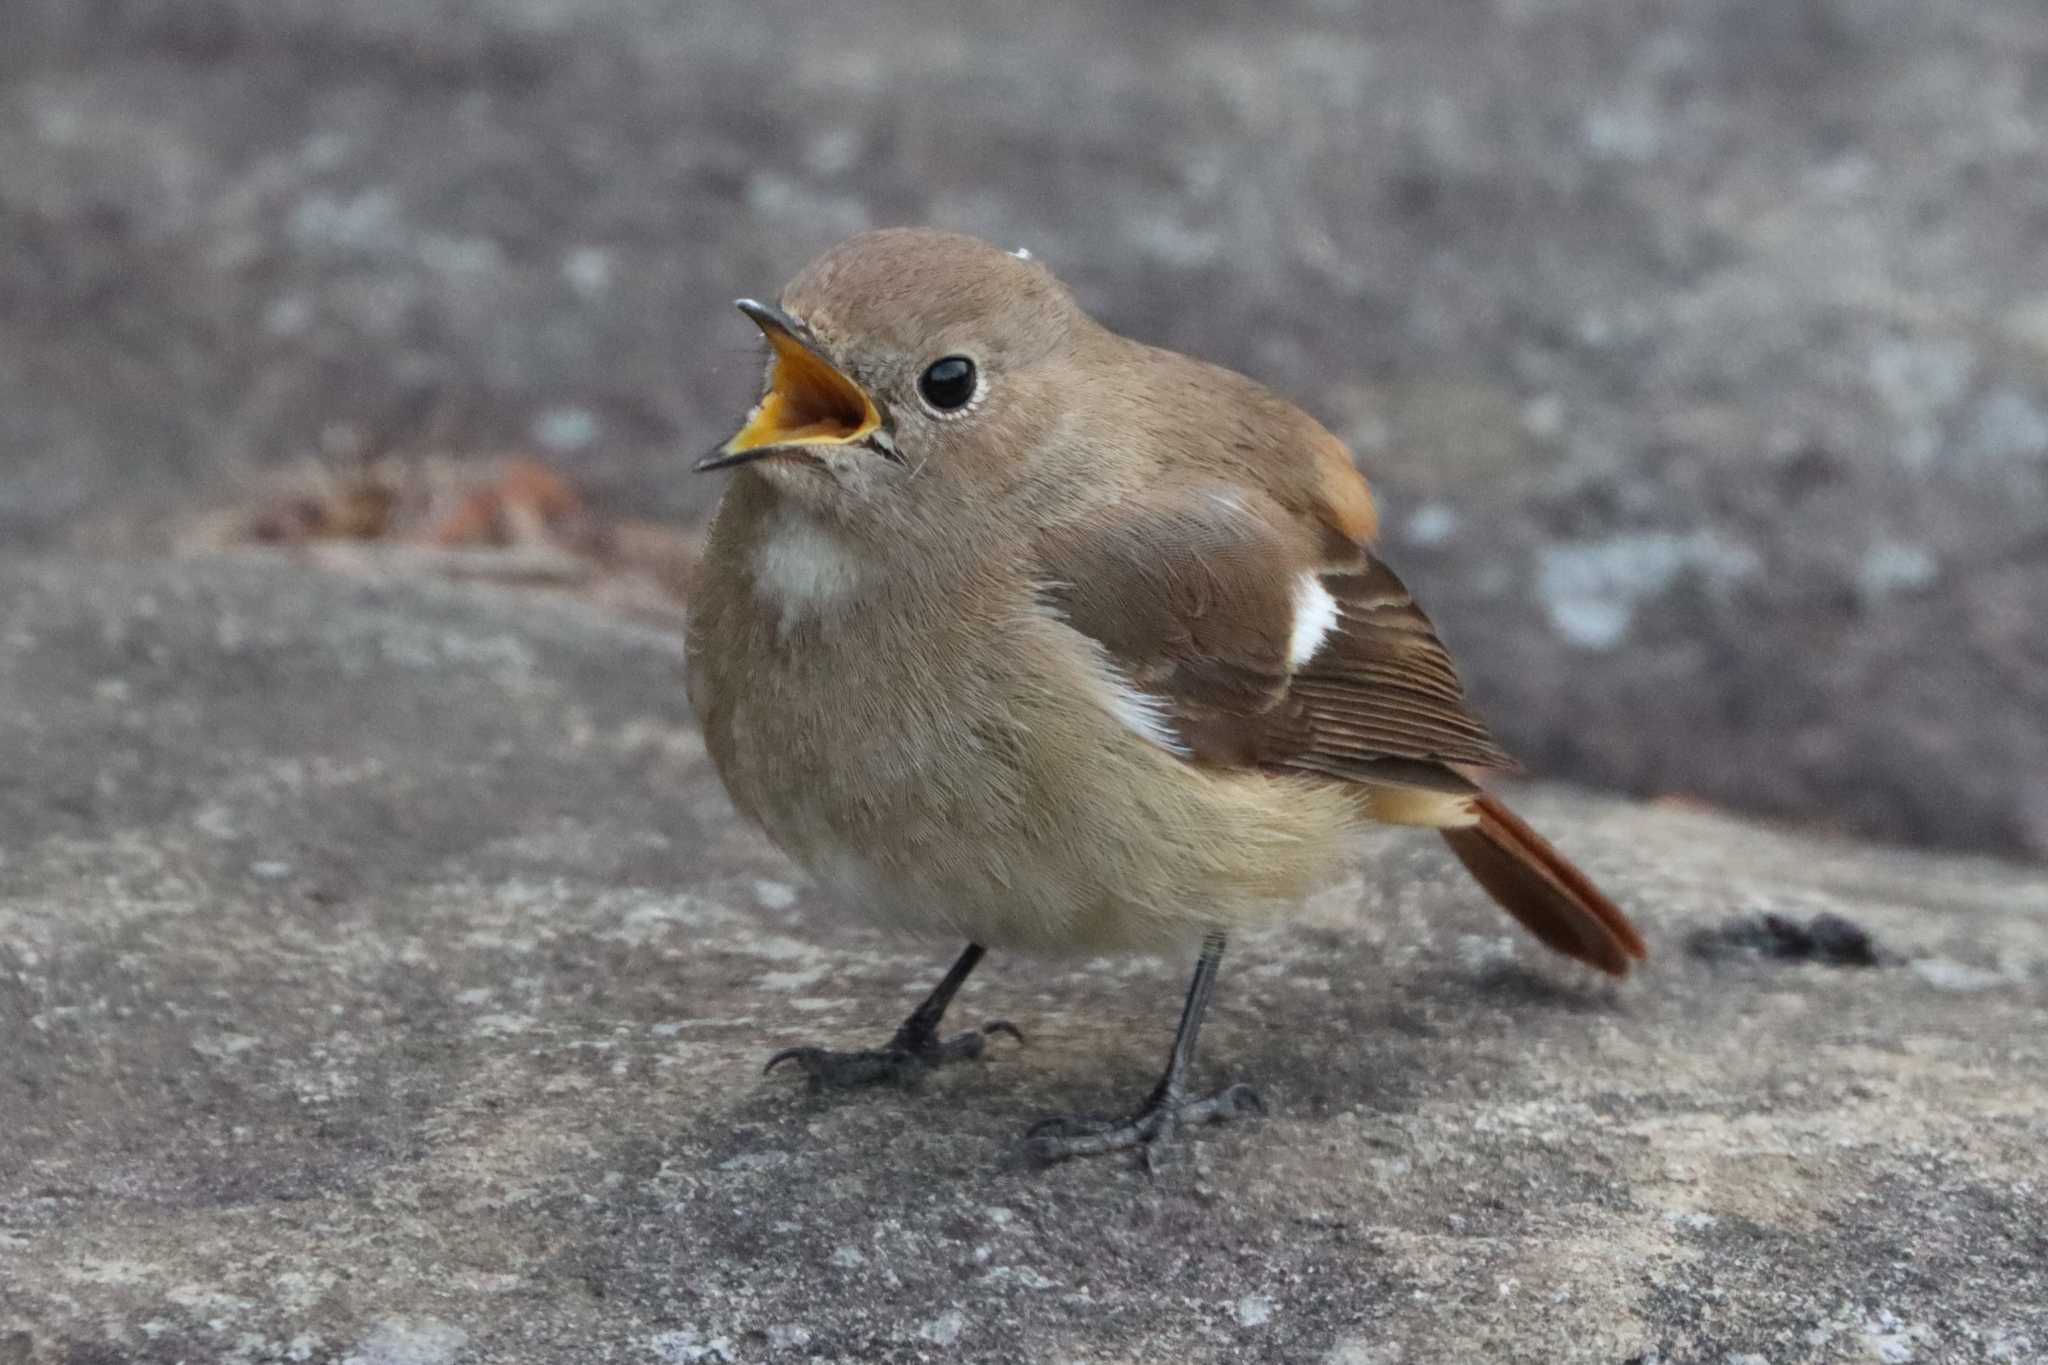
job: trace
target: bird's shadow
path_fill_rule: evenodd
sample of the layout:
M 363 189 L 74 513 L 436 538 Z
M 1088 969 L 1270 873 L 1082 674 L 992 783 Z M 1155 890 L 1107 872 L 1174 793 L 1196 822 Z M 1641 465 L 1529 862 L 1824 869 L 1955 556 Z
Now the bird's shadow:
M 1277 1019 L 1254 1004 L 1228 1012 L 1233 1026 L 1217 1032 L 1224 1049 L 1212 1049 L 1205 1072 L 1227 1068 L 1232 1076 L 1271 1088 L 1286 1099 L 1274 1112 L 1312 1120 L 1358 1108 L 1391 1114 L 1412 1110 L 1440 1087 L 1445 1066 L 1511 1065 L 1511 1055 L 1479 1061 L 1480 1038 L 1493 1038 L 1531 1015 L 1618 1016 L 1629 1012 L 1624 998 L 1604 983 L 1581 983 L 1506 961 L 1476 972 L 1445 967 L 1408 974 L 1395 995 L 1340 991 L 1325 999 L 1312 1019 Z
M 1243 1080 L 1260 1091 L 1273 1117 L 1318 1125 L 1354 1111 L 1392 1115 L 1413 1112 L 1443 1087 L 1445 1069 L 1510 1068 L 1513 1057 L 1469 1041 L 1478 1034 L 1494 1037 L 1533 1015 L 1608 1016 L 1627 1012 L 1622 998 L 1609 988 L 1502 961 L 1476 971 L 1447 965 L 1406 973 L 1392 994 L 1367 984 L 1321 997 L 1311 1011 L 1300 1001 L 1252 997 L 1219 1003 L 1191 1084 L 1198 1093 Z M 898 1133 L 883 1150 L 997 1140 L 1000 1150 L 989 1154 L 992 1169 L 1014 1169 L 1029 1124 L 1055 1113 L 1120 1116 L 1144 1099 L 1154 1082 L 1171 1032 L 1163 1028 L 1156 1037 L 1103 1031 L 1095 1048 L 1076 1048 L 1074 1038 L 992 1047 L 983 1058 L 950 1064 L 912 1084 L 882 1084 L 850 1090 L 815 1089 L 788 1074 L 748 1077 L 726 1111 L 739 1128 L 779 1133 L 787 1147 L 802 1152 L 819 1141 L 813 1129 L 822 1121 L 847 1137 Z
M 1455 976 L 1444 983 L 1447 995 L 1453 988 L 1452 981 L 1462 985 L 1464 997 L 1476 1010 L 1511 1011 L 1526 1009 L 1552 1010 L 1575 1015 L 1618 1015 L 1626 1012 L 1621 998 L 1605 978 L 1592 981 L 1570 981 L 1511 961 L 1497 963 L 1476 974 Z

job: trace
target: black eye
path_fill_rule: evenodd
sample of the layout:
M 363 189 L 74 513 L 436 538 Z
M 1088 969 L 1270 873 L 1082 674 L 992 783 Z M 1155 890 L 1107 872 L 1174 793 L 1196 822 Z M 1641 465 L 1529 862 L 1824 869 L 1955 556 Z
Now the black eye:
M 976 387 L 976 370 L 972 361 L 962 356 L 949 356 L 935 362 L 921 375 L 918 386 L 921 395 L 934 408 L 941 411 L 950 411 L 962 408 L 973 398 Z

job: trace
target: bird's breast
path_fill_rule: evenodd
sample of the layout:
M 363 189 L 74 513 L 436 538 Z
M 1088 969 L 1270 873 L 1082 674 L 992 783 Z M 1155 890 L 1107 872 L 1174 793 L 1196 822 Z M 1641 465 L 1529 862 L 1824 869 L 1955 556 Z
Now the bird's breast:
M 773 618 L 778 630 L 785 635 L 803 624 L 844 614 L 852 609 L 872 571 L 860 549 L 839 532 L 812 517 L 787 512 L 766 522 L 748 557 L 749 587 L 760 611 Z
M 926 572 L 862 557 L 832 529 L 727 526 L 721 513 L 693 607 L 689 685 L 710 753 L 738 809 L 816 877 L 887 921 L 997 946 L 1050 951 L 1174 942 L 1294 895 L 1326 865 L 1349 808 L 1252 774 L 1205 774 L 1176 754 L 1105 669 L 1099 651 L 1070 629 L 1024 581 Z
M 840 842 L 911 824 L 934 802 L 964 808 L 1003 785 L 999 764 L 980 737 L 1001 724 L 1002 701 L 992 690 L 991 652 L 1000 647 L 975 627 L 979 617 L 943 592 L 928 591 L 915 565 L 879 562 L 875 552 L 828 523 L 797 510 L 772 506 L 737 519 L 719 515 L 693 611 L 689 685 L 709 749 L 738 805 L 794 853 L 808 833 L 829 828 Z

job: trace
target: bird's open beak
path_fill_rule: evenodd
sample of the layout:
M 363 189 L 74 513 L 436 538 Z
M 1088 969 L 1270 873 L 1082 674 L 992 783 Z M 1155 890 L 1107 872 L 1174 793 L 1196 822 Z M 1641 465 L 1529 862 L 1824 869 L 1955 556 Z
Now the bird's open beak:
M 864 440 L 882 428 L 882 415 L 865 391 L 819 354 L 804 328 L 779 310 L 751 299 L 740 299 L 735 305 L 760 327 L 773 349 L 774 363 L 767 390 L 739 431 L 718 449 L 693 467 L 699 472 L 733 467 L 791 447 L 842 445 Z

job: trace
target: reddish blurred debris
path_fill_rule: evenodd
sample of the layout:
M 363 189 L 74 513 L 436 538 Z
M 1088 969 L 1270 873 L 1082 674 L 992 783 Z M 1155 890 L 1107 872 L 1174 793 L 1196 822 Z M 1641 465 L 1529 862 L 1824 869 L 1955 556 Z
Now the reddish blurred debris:
M 319 538 L 374 539 L 385 534 L 396 500 L 392 490 L 368 483 L 337 489 L 331 496 L 300 496 L 280 500 L 253 517 L 248 528 L 249 539 L 265 543 L 292 543 Z
M 702 549 L 698 534 L 652 521 L 606 517 L 592 510 L 569 480 L 539 459 L 521 455 L 488 460 L 382 458 L 340 475 L 322 466 L 300 473 L 249 510 L 223 514 L 187 538 L 187 549 L 216 551 L 254 545 L 288 549 L 337 570 L 425 573 L 572 589 L 632 614 L 678 620 Z
M 467 492 L 453 511 L 429 524 L 426 532 L 433 543 L 445 546 L 478 545 L 497 546 L 587 540 L 591 522 L 580 497 L 561 475 L 535 460 L 521 457 L 507 462 L 495 481 Z

